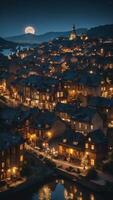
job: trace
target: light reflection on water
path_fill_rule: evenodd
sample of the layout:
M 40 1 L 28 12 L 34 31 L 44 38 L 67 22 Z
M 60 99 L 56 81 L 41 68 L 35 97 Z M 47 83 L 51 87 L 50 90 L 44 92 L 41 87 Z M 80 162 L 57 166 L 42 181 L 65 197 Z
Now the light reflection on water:
M 43 186 L 43 187 L 39 189 L 37 193 L 33 194 L 32 199 L 33 200 L 109 200 L 107 199 L 103 199 L 103 197 L 102 196 L 94 195 L 93 193 L 89 192 L 88 193 L 85 189 L 81 189 L 79 188 L 74 184 L 67 181 L 61 180 L 56 180 L 52 182 Z

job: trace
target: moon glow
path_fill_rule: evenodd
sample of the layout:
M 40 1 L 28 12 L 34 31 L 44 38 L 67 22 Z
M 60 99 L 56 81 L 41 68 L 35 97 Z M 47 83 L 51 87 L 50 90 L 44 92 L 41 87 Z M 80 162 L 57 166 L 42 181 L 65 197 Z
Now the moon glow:
M 31 26 L 27 26 L 25 29 L 25 34 L 35 34 L 35 28 Z

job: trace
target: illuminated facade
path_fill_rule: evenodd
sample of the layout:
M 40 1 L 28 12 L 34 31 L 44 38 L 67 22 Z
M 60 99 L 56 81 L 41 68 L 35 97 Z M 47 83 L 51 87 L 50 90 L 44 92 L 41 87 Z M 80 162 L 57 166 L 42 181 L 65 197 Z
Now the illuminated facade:
M 24 141 L 20 135 L 11 133 L 1 133 L 0 136 L 0 181 L 7 181 L 11 179 L 16 178 L 20 176 L 20 173 L 22 169 L 22 167 L 24 160 L 23 151 L 24 153 Z
M 107 138 L 101 130 L 96 130 L 94 131 L 89 133 L 87 140 L 87 142 L 85 144 L 85 153 L 84 157 L 86 161 L 87 159 L 87 165 L 94 166 L 97 164 L 99 164 L 103 160 L 107 158 L 108 148 L 108 143 Z
M 63 134 L 66 128 L 65 124 L 59 119 L 61 118 L 56 117 L 56 116 L 53 112 L 49 112 L 47 111 L 45 112 L 41 112 L 37 115 L 36 119 L 32 118 L 33 119 L 29 120 L 29 125 L 27 131 L 27 138 L 28 142 L 32 144 L 32 146 L 41 145 L 42 147 L 43 143 L 44 142 L 49 142 L 50 140 L 60 136 Z
M 69 143 L 68 139 L 63 140 L 63 142 L 59 144 L 58 149 L 58 154 L 63 160 L 67 160 L 77 164 L 78 166 L 82 166 L 83 168 L 87 167 L 96 166 L 96 164 L 99 164 L 103 160 L 107 158 L 108 146 L 107 138 L 101 130 L 96 130 L 94 131 L 89 133 L 88 136 L 82 137 L 80 140 L 80 133 L 74 132 L 76 133 L 74 133 L 76 137 L 79 135 L 79 140 L 72 139 L 74 140 L 70 142 Z M 74 136 L 73 137 L 74 139 Z
M 75 25 L 73 25 L 73 29 L 71 33 L 70 34 L 69 40 L 76 40 L 77 38 L 76 30 L 75 29 Z

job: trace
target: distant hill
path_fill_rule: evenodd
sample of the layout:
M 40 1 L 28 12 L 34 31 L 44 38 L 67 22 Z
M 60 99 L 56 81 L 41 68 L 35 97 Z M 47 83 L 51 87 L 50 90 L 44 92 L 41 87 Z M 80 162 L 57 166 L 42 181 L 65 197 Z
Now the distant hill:
M 60 36 L 67 36 L 71 33 L 67 31 L 68 32 L 50 32 L 40 35 L 26 34 L 15 36 L 10 37 L 6 38 L 6 40 L 19 43 L 34 44 L 45 42 L 46 42 Z M 77 34 L 79 34 L 86 33 L 87 31 L 87 29 L 83 28 L 79 29 L 77 29 Z
M 15 48 L 17 44 L 14 43 L 6 40 L 0 37 L 0 50 L 3 49 L 11 48 Z
M 92 38 L 99 38 L 97 37 L 109 38 L 109 37 L 113 38 L 113 24 L 109 25 L 105 25 L 92 28 L 91 29 L 87 31 L 88 36 Z
M 50 32 L 43 34 L 40 35 L 26 34 L 5 38 L 5 41 L 2 42 L 1 40 L 0 45 L 4 43 L 5 46 L 10 46 L 8 45 L 12 46 L 15 45 L 14 43 L 22 44 L 27 44 L 31 45 L 32 44 L 36 44 L 44 42 L 49 42 L 47 41 L 57 38 L 55 37 L 64 36 L 68 36 L 70 33 L 70 31 L 66 31 L 68 32 Z M 77 29 L 77 34 L 80 35 L 83 33 L 87 33 L 90 38 L 96 38 L 101 37 L 106 38 L 113 37 L 113 24 L 109 25 L 105 25 L 92 28 L 88 30 L 88 29 L 83 28 Z M 8 40 L 10 42 L 15 42 L 13 43 L 9 43 L 8 44 Z
M 37 35 L 29 34 L 24 34 L 22 35 L 14 36 L 6 38 L 4 38 L 8 41 L 9 41 L 21 44 L 33 44 L 38 43 L 37 40 Z

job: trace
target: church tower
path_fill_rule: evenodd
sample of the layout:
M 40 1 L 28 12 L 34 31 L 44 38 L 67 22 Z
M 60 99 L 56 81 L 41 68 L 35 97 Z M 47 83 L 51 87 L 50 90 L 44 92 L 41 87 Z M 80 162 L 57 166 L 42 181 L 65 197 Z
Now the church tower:
M 73 25 L 73 28 L 70 34 L 69 40 L 76 40 L 77 39 L 77 35 L 75 27 L 75 25 Z

